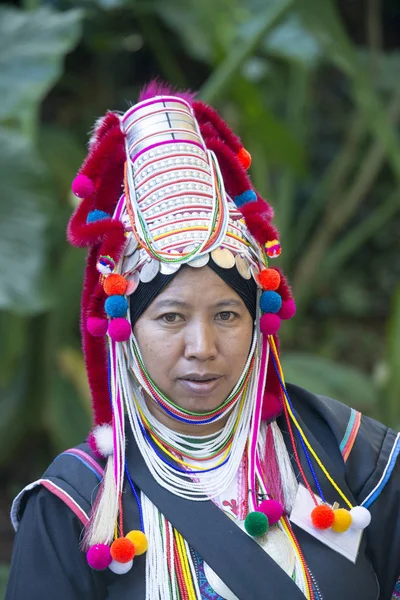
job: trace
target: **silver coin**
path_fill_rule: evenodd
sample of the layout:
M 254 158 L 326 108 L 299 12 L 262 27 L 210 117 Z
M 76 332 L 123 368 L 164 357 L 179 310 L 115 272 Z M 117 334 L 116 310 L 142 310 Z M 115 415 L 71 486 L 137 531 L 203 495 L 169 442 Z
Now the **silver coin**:
M 137 251 L 132 254 L 124 259 L 122 266 L 122 273 L 125 274 L 133 272 L 135 270 L 139 260 L 139 251 Z
M 195 268 L 200 268 L 206 266 L 209 261 L 210 255 L 209 253 L 208 253 L 193 259 L 186 263 L 189 266 Z
M 125 294 L 125 295 L 130 296 L 137 289 L 140 280 L 138 271 L 137 271 L 133 273 L 127 278 L 128 285 Z
M 217 248 L 216 250 L 212 251 L 211 255 L 214 262 L 219 266 L 226 269 L 231 268 L 235 265 L 235 259 L 232 253 L 229 249 L 225 248 Z
M 165 275 L 169 275 L 173 274 L 177 271 L 178 271 L 181 265 L 180 263 L 169 263 L 161 262 L 160 265 L 160 269 L 161 273 Z
M 261 283 L 260 285 L 259 276 L 260 272 L 253 264 L 250 268 L 251 274 L 254 280 L 259 288 L 262 288 Z
M 249 264 L 246 258 L 238 254 L 235 258 L 236 267 L 239 273 L 244 279 L 249 280 L 251 279 L 251 273 Z
M 155 259 L 151 259 L 144 264 L 140 272 L 140 279 L 143 283 L 147 283 L 153 280 L 156 276 L 159 271 L 160 266 L 160 262 Z
M 135 236 L 131 235 L 125 249 L 124 253 L 126 257 L 131 256 L 136 250 L 138 246 L 138 242 Z

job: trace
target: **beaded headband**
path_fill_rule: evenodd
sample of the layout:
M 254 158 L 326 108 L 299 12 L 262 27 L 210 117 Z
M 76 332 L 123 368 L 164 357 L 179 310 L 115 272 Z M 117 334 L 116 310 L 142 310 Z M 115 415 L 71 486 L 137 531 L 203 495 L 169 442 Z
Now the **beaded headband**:
M 183 265 L 195 268 L 206 266 L 210 258 L 221 268 L 235 268 L 244 279 L 254 278 L 261 291 L 260 306 L 262 314 L 259 324 L 263 335 L 276 335 L 282 319 L 291 318 L 296 310 L 289 289 L 281 270 L 268 267 L 268 259 L 280 255 L 279 235 L 272 224 L 273 210 L 255 191 L 246 172 L 252 159 L 241 143 L 213 109 L 184 93 L 173 93 L 167 88 L 152 82 L 141 94 L 139 102 L 122 115 L 110 112 L 98 122 L 91 138 L 89 154 L 72 186 L 74 193 L 82 199 L 69 224 L 68 237 L 73 245 L 89 247 L 82 306 L 81 328 L 96 424 L 111 422 L 112 418 L 108 394 L 106 338 L 125 343 L 132 334 L 129 318 L 127 297 L 132 295 L 140 282 L 150 282 L 158 273 L 173 274 Z M 264 405 L 264 417 L 274 417 L 280 405 L 279 382 L 270 366 Z

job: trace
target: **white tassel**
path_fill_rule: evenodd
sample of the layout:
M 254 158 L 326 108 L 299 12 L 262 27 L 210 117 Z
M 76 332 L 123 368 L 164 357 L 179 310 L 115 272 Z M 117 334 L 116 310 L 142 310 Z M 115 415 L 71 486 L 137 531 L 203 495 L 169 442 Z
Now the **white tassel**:
M 115 524 L 118 516 L 118 492 L 116 488 L 114 473 L 114 461 L 113 456 L 109 456 L 104 472 L 103 482 L 99 491 L 99 495 L 95 502 L 89 522 L 86 529 L 83 545 L 85 550 L 93 545 L 100 543 L 109 544 L 113 541 Z
M 281 477 L 283 491 L 285 503 L 285 509 L 288 514 L 291 513 L 294 501 L 297 493 L 298 485 L 290 460 L 288 452 L 281 432 L 275 421 L 271 425 L 273 435 L 275 451 Z

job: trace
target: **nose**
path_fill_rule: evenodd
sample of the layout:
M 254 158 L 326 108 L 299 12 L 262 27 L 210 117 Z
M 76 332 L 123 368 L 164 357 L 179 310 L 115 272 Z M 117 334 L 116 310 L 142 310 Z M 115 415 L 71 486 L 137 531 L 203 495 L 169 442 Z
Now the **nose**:
M 184 355 L 186 359 L 191 360 L 196 359 L 202 362 L 216 359 L 217 353 L 217 346 L 216 331 L 212 324 L 203 320 L 197 320 L 186 327 L 185 336 L 185 346 Z

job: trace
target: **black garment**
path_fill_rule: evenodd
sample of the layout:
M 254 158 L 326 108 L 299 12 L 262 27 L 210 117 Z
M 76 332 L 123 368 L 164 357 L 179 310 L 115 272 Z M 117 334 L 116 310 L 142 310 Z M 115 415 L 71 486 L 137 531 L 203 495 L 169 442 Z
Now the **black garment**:
M 97 573 L 88 568 L 84 554 L 78 549 L 82 527 L 77 519 L 65 505 L 46 490 L 39 488 L 26 495 L 26 506 L 21 505 L 22 520 L 15 541 L 13 560 L 6 600 L 37 600 L 57 595 L 57 600 L 91 599 L 140 600 L 144 599 L 144 557 L 138 557 L 131 572 L 118 578 L 109 571 Z M 400 554 L 399 550 L 400 530 L 400 468 L 397 462 L 383 491 L 371 507 L 372 521 L 365 533 L 356 565 L 324 546 L 306 533 L 295 527 L 295 532 L 308 564 L 316 579 L 325 600 L 390 600 L 396 580 L 400 573 Z M 339 448 L 349 421 L 350 409 L 340 403 L 313 395 L 295 386 L 288 386 L 299 421 L 314 448 L 336 481 L 353 503 L 360 503 L 378 483 L 385 469 L 397 435 L 382 425 L 364 416 L 351 453 L 345 464 Z M 209 529 L 210 524 L 216 517 L 215 508 L 223 521 L 221 529 L 226 527 L 226 516 L 212 505 L 209 524 L 206 518 L 196 523 L 196 503 L 188 503 L 186 507 L 185 536 L 191 544 L 190 535 L 197 534 L 210 540 L 210 546 L 222 548 L 226 540 L 218 538 L 219 528 Z M 76 498 L 82 497 L 82 506 L 86 511 L 99 481 L 88 469 L 76 461 L 73 468 L 82 472 L 73 474 L 80 482 Z M 132 440 L 128 440 L 127 456 L 132 477 L 142 477 L 146 487 L 145 493 L 156 503 L 154 480 L 146 481 L 146 470 L 141 463 Z M 231 545 L 234 549 L 237 545 L 240 564 L 229 565 L 234 571 L 251 562 L 250 554 L 240 554 L 243 533 L 233 524 Z M 137 509 L 128 490 L 124 497 L 125 518 L 129 529 L 138 527 Z M 68 469 L 67 461 L 72 458 L 61 456 L 49 469 L 52 478 Z M 317 469 L 318 477 L 329 502 L 335 501 L 338 497 Z M 252 594 L 251 582 L 245 597 L 240 595 L 241 600 L 261 600 L 262 596 Z M 176 501 L 172 500 L 164 512 L 174 525 L 171 515 L 176 511 Z M 265 570 L 260 576 L 268 577 L 271 566 L 266 560 Z M 278 420 L 286 440 L 288 436 L 283 419 Z M 277 580 L 284 578 L 289 579 L 279 569 Z M 264 585 L 268 599 L 268 582 L 267 578 Z M 290 597 L 275 595 L 276 600 Z M 309 476 L 308 468 L 305 462 L 304 467 Z

